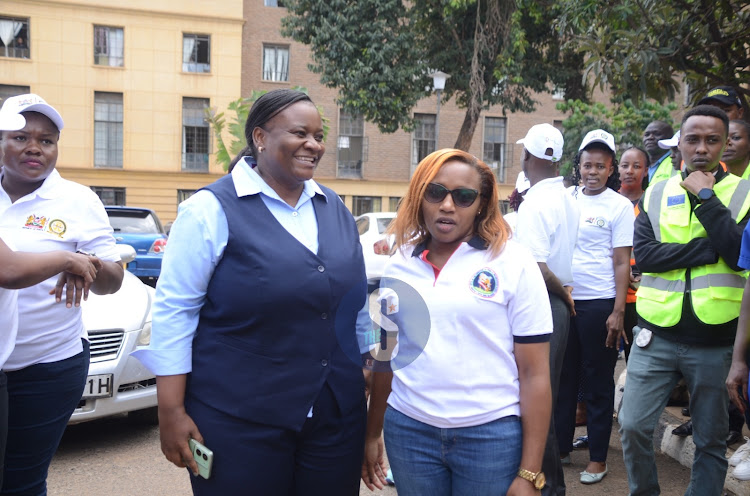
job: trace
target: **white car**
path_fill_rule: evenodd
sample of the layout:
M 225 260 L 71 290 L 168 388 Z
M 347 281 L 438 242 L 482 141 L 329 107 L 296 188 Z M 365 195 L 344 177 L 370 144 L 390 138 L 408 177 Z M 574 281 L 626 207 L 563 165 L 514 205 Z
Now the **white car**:
M 386 237 L 385 231 L 396 216 L 396 212 L 382 212 L 378 213 L 367 213 L 355 218 L 362 246 L 367 278 L 369 279 L 382 277 L 383 271 L 390 254 L 390 249 L 393 243 L 393 239 Z
M 127 412 L 134 419 L 155 422 L 157 401 L 155 376 L 136 359 L 129 356 L 137 347 L 149 345 L 151 331 L 151 307 L 154 297 L 154 289 L 126 270 L 120 290 L 110 295 L 97 295 L 90 293 L 87 301 L 82 302 L 84 323 L 89 334 L 91 359 L 87 380 L 82 398 L 68 424 L 78 423 Z M 130 245 L 119 245 L 122 261 L 126 263 L 135 259 L 135 251 Z

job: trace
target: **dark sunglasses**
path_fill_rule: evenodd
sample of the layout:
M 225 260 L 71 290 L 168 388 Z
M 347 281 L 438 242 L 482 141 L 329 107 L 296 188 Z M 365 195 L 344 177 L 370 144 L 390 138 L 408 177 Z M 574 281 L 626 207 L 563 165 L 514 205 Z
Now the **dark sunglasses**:
M 424 198 L 427 201 L 431 203 L 439 203 L 443 201 L 450 192 L 453 202 L 456 206 L 464 208 L 470 207 L 476 200 L 479 195 L 479 191 L 468 188 L 457 188 L 453 190 L 449 190 L 440 184 L 434 183 L 429 183 L 425 189 Z

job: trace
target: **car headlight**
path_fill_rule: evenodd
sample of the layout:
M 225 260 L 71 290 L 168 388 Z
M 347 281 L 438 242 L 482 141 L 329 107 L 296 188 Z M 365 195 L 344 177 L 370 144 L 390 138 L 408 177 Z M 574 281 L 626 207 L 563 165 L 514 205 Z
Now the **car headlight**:
M 152 324 L 151 321 L 145 323 L 143 328 L 140 332 L 137 341 L 137 346 L 146 346 L 150 345 Z

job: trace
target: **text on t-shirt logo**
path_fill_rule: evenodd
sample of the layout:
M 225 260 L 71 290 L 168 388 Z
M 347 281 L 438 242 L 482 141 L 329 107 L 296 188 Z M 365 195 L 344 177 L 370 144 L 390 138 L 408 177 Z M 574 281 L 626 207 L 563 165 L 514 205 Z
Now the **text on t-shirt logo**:
M 66 223 L 59 219 L 54 219 L 49 222 L 47 230 L 51 233 L 54 234 L 60 238 L 62 238 L 65 233 L 67 229 Z
M 495 273 L 490 268 L 483 268 L 472 277 L 470 284 L 471 290 L 476 294 L 482 297 L 488 298 L 493 296 L 497 293 L 498 279 Z
M 602 217 L 589 217 L 585 219 L 585 223 L 594 225 L 598 227 L 605 227 L 606 223 L 606 219 Z

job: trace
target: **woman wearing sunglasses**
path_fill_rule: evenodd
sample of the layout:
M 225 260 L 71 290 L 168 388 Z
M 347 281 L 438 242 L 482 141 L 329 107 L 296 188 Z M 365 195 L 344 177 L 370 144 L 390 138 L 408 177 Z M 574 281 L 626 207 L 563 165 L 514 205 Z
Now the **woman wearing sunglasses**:
M 391 229 L 397 246 L 386 268 L 384 281 L 401 280 L 418 294 L 429 312 L 429 339 L 415 339 L 424 323 L 415 318 L 414 302 L 402 293 L 390 298 L 387 317 L 398 326 L 398 355 L 391 363 L 393 372 L 374 372 L 369 411 L 362 479 L 370 489 L 383 487 L 386 472 L 381 435 L 383 431 L 389 459 L 400 496 L 535 494 L 545 484 L 541 466 L 550 417 L 549 337 L 552 330 L 551 313 L 545 285 L 537 265 L 525 248 L 509 239 L 510 229 L 500 213 L 495 179 L 487 164 L 460 150 L 444 149 L 430 154 L 418 165 Z M 397 366 L 399 356 L 417 357 L 407 365 Z

